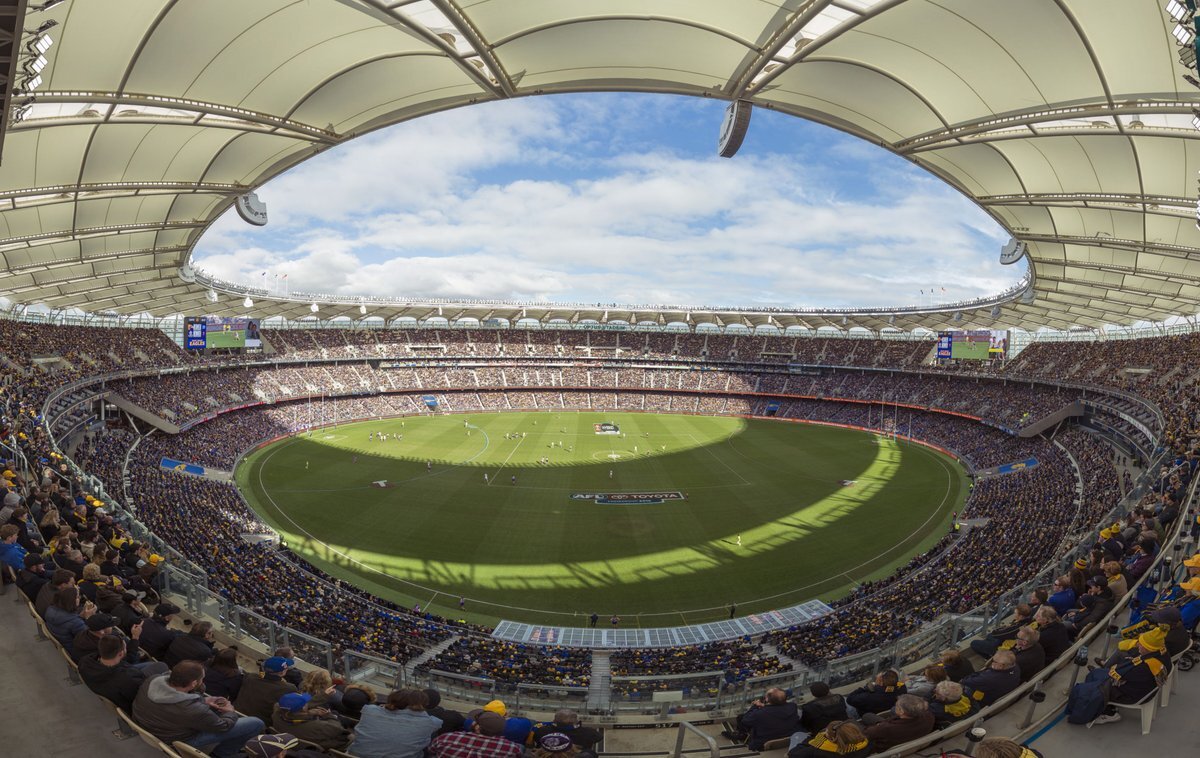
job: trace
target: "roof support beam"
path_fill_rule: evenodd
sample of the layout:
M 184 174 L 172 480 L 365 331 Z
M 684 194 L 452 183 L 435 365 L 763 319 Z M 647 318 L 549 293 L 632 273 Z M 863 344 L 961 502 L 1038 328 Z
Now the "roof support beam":
M 907 0 L 882 0 L 858 15 L 848 19 L 798 50 L 791 60 L 763 76 L 760 80 L 747 88 L 746 94 L 751 95 L 763 91 L 772 81 L 786 72 L 793 66 L 802 62 L 816 51 L 855 27 L 903 3 Z
M 264 127 L 271 132 L 285 132 L 290 136 L 331 145 L 339 143 L 343 137 L 335 132 L 290 119 L 237 107 L 190 99 L 131 93 L 64 91 L 37 92 L 35 98 L 37 103 L 95 104 L 122 105 L 160 108 L 196 113 L 201 117 L 189 123 L 195 123 L 205 116 L 209 115 L 238 120 Z M 104 117 L 106 122 L 120 123 L 123 117 L 133 121 L 137 118 L 148 119 L 148 115 L 124 117 L 113 113 L 111 108 L 109 113 Z M 204 122 L 204 126 L 224 126 L 218 120 Z M 40 119 L 32 119 L 32 126 L 43 127 Z M 94 123 L 94 118 L 88 118 L 83 123 Z
M 423 25 L 412 22 L 401 12 L 403 5 L 377 0 L 361 0 L 377 14 L 383 14 L 445 54 L 481 87 L 499 97 L 509 96 L 503 87 L 490 79 L 486 73 L 462 58 L 454 46 Z M 494 71 L 498 81 L 501 74 Z M 484 59 L 485 65 L 488 59 Z
M 1194 104 L 1181 101 L 1129 101 L 1112 104 L 1105 101 L 1048 108 L 1027 109 L 998 114 L 986 118 L 952 124 L 949 128 L 931 131 L 897 143 L 893 146 L 903 155 L 945 146 L 973 136 L 1028 127 L 1036 131 L 1036 125 L 1042 123 L 1093 118 L 1114 118 L 1121 116 L 1152 115 L 1192 115 Z M 1080 125 L 1077 130 L 1067 127 L 1049 127 L 1051 134 L 1080 132 L 1097 134 L 1099 127 Z M 1151 133 L 1158 131 L 1150 127 L 1130 127 L 1129 132 L 1134 135 L 1142 128 Z M 1169 129 L 1171 136 L 1179 136 L 1190 129 Z M 1028 133 L 1017 131 L 1015 136 L 1030 137 Z M 992 139 L 1004 138 L 1005 134 L 996 134 Z M 1117 133 L 1115 124 L 1107 127 Z
M 97 199 L 174 194 L 213 194 L 225 196 L 237 196 L 248 190 L 245 185 L 196 182 L 113 182 L 76 185 L 61 185 L 27 188 L 0 193 L 0 211 L 30 207 L 39 207 Z
M 432 4 L 440 10 L 463 36 L 494 75 L 500 88 L 506 97 L 515 96 L 515 86 L 511 78 L 499 60 L 494 54 L 491 47 L 473 23 L 461 10 L 455 0 L 431 0 Z
M 1085 237 L 1065 235 L 1039 235 L 1021 234 L 1020 239 L 1027 242 L 1036 242 L 1127 250 L 1135 252 L 1151 252 L 1179 258 L 1192 259 L 1200 258 L 1200 249 L 1192 247 L 1155 242 L 1149 242 L 1108 237 Z M 1042 258 L 1043 263 L 1064 263 L 1053 259 Z
M 189 247 L 184 246 L 171 246 L 159 248 L 139 248 L 139 249 L 64 259 L 45 262 L 38 262 L 21 265 L 9 266 L 0 276 L 0 282 L 5 281 L 2 277 L 39 271 L 50 271 L 55 269 L 106 261 L 110 261 L 152 255 L 186 253 Z
M 1194 211 L 1197 202 L 1192 198 L 1161 195 L 1143 195 L 1124 193 L 1032 193 L 1030 194 L 1013 194 L 982 196 L 976 199 L 984 205 L 1065 205 L 1088 207 L 1092 204 L 1100 205 L 1123 204 L 1147 206 L 1163 206 L 1178 207 Z
M 734 100 L 740 98 L 747 90 L 753 81 L 766 67 L 772 63 L 774 58 L 801 30 L 808 23 L 822 11 L 834 2 L 832 0 L 811 0 L 808 5 L 796 13 L 768 39 L 767 44 L 756 54 L 747 57 L 734 73 L 724 88 Z
M 112 236 L 149 231 L 201 228 L 206 225 L 208 221 L 198 220 L 183 222 L 155 222 L 114 226 L 92 227 L 57 231 L 0 239 L 0 253 L 10 250 L 27 248 L 54 242 L 67 241 L 105 236 Z

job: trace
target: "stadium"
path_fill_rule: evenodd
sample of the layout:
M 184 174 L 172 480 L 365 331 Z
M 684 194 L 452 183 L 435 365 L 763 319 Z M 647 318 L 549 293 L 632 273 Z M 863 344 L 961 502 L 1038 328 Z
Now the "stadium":
M 783 0 L 779 2 L 454 0 L 0 0 L 4 104 L 0 117 L 0 362 L 3 390 L 2 640 L 9 669 L 7 745 L 15 752 L 61 755 L 646 756 L 848 755 L 1111 756 L 1138 750 L 1180 756 L 1199 743 L 1191 669 L 1200 590 L 1194 472 L 1200 457 L 1200 215 L 1195 178 L 1200 111 L 1195 0 Z M 646 112 L 613 95 L 667 96 L 672 127 L 717 138 L 718 164 L 678 161 L 714 204 L 770 200 L 768 220 L 705 233 L 655 259 L 676 224 L 648 233 L 629 220 L 628 253 L 587 236 L 649 201 L 609 175 L 575 182 L 578 196 L 619 188 L 630 196 L 590 223 L 561 197 L 535 193 L 567 285 L 528 290 L 509 281 L 557 282 L 549 264 L 443 224 L 461 208 L 489 241 L 540 223 L 515 211 L 518 194 L 552 184 L 516 176 L 482 213 L 461 181 L 388 177 L 373 206 L 337 197 L 364 162 L 326 171 L 339 154 L 384 164 L 384 135 L 406 129 L 403 161 L 452 173 L 456 150 L 494 173 L 511 136 L 534 171 L 567 171 L 584 160 L 544 141 L 583 128 L 591 141 L 637 127 Z M 779 237 L 822 236 L 820 218 L 792 218 L 778 156 L 752 152 L 786 122 L 829 135 L 817 152 L 870 157 L 855 170 L 909 178 L 895 207 L 833 227 L 868 243 L 790 262 Z M 355 217 L 365 238 L 398 221 L 391 208 L 427 194 L 437 204 L 400 209 L 412 250 L 404 265 L 354 257 L 333 216 Z M 992 231 L 929 239 L 931 250 L 881 246 L 860 227 L 921 226 L 958 211 Z M 1008 280 L 966 269 L 959 248 L 986 243 Z M 289 250 L 272 259 L 239 233 L 279 228 Z M 475 120 L 492 141 L 469 148 L 451 139 Z M 701 122 L 683 101 L 725 107 L 725 122 Z M 669 299 L 694 292 L 736 299 L 732 306 Z M 536 103 L 581 104 L 570 122 Z M 824 210 L 853 217 L 861 210 L 839 198 Z M 318 188 L 271 192 L 300 176 Z M 436 136 L 453 150 L 422 157 Z M 942 296 L 957 276 L 966 295 Z

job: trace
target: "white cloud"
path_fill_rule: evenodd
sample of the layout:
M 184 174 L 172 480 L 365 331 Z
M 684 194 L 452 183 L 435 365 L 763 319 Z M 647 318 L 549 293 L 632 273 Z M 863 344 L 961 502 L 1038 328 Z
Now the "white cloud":
M 527 100 L 459 110 L 376 134 L 305 164 L 259 191 L 270 207 L 271 225 L 254 231 L 234 218 L 219 221 L 201 243 L 197 263 L 221 277 L 253 282 L 263 271 L 288 276 L 293 290 L 342 294 L 455 296 L 568 301 L 732 305 L 882 305 L 916 302 L 921 290 L 946 288 L 946 301 L 990 294 L 1009 285 L 1019 273 L 995 263 L 1003 233 L 984 213 L 952 189 L 878 150 L 867 151 L 847 137 L 829 132 L 828 161 L 810 147 L 795 156 L 784 143 L 726 160 L 651 144 L 665 135 L 646 131 L 645 110 L 611 106 L 617 117 L 605 120 L 603 100 Z M 620 127 L 633 130 L 627 142 L 645 149 L 622 149 Z

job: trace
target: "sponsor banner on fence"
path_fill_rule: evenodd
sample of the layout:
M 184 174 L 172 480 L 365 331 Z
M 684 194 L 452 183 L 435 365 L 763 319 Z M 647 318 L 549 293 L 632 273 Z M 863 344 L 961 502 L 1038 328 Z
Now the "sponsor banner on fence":
M 162 468 L 181 472 L 197 476 L 205 476 L 206 469 L 203 467 L 164 457 L 159 463 Z
M 653 492 L 632 493 L 628 492 L 618 493 L 573 493 L 570 497 L 574 500 L 590 500 L 600 504 L 659 504 L 672 500 L 685 500 L 686 498 L 681 491 L 660 491 Z

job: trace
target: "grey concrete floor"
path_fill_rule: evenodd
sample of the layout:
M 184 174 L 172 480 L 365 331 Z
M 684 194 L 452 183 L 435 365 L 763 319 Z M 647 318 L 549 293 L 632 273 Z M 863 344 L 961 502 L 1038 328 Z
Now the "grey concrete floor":
M 67 681 L 67 665 L 50 641 L 36 641 L 36 625 L 24 602 L 13 602 L 21 595 L 14 586 L 0 598 L 0 656 L 3 685 L 0 689 L 0 756 L 53 756 L 57 758 L 98 758 L 110 756 L 149 758 L 163 755 L 137 738 L 119 740 L 111 734 L 116 728 L 116 720 L 98 698 L 82 685 L 73 686 Z

